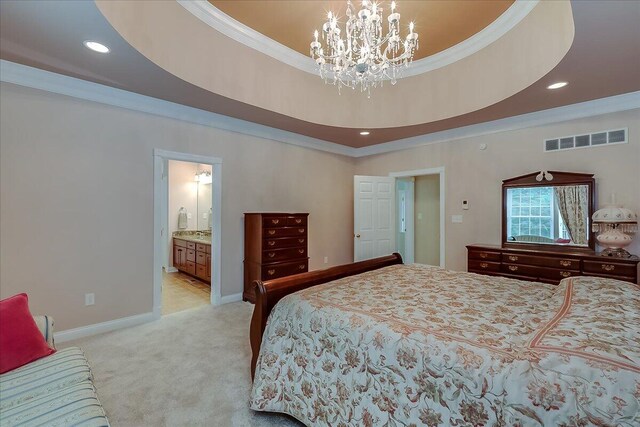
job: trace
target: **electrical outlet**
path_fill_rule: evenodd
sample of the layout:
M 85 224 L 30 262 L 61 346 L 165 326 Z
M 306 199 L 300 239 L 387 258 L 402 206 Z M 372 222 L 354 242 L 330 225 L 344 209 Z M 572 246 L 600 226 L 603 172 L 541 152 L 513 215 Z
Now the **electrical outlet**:
M 324 264 L 328 264 L 328 258 L 326 255 L 324 258 Z
M 192 213 L 187 213 L 187 217 L 188 219 L 192 219 Z
M 93 293 L 88 293 L 86 294 L 85 295 L 85 306 L 90 306 L 95 304 L 95 294 Z

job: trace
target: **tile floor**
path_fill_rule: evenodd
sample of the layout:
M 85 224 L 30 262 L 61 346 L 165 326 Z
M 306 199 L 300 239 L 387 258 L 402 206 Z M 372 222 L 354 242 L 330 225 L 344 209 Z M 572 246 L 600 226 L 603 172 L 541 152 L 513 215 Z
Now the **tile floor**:
M 162 315 L 170 314 L 210 304 L 210 296 L 211 288 L 208 284 L 186 274 L 180 272 L 172 273 L 163 272 L 162 309 Z

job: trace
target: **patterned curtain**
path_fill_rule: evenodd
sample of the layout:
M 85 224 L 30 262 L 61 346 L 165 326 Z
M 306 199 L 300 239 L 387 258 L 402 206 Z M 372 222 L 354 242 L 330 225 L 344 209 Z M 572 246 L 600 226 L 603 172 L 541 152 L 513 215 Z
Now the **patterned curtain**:
M 579 245 L 588 245 L 587 221 L 588 211 L 588 187 L 584 185 L 577 186 L 562 186 L 554 187 L 555 199 L 557 206 L 574 244 Z

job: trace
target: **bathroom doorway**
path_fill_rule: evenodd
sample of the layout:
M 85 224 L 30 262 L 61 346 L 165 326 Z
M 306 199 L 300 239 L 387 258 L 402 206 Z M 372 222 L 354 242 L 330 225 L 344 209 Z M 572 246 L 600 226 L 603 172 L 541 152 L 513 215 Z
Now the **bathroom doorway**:
M 157 317 L 220 302 L 220 219 L 221 163 L 220 159 L 155 150 L 154 194 L 156 199 L 154 203 L 156 234 L 154 256 L 154 316 Z
M 445 196 L 444 175 L 444 168 L 428 169 L 393 173 L 389 175 L 395 177 L 396 193 L 396 240 L 397 250 L 402 256 L 405 263 L 417 263 L 445 267 L 444 236 L 444 200 Z

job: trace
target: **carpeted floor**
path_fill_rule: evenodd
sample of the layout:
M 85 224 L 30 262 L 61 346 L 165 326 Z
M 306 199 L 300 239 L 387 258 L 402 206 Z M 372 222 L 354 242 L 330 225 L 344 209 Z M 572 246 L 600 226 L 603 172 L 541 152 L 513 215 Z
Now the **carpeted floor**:
M 280 415 L 259 413 L 250 410 L 248 406 L 251 385 L 249 367 L 250 360 L 249 323 L 253 307 L 250 303 L 238 302 L 217 307 L 206 306 L 165 316 L 154 322 L 64 344 L 60 347 L 79 346 L 85 351 L 93 371 L 98 394 L 112 426 L 302 426 L 297 421 Z

